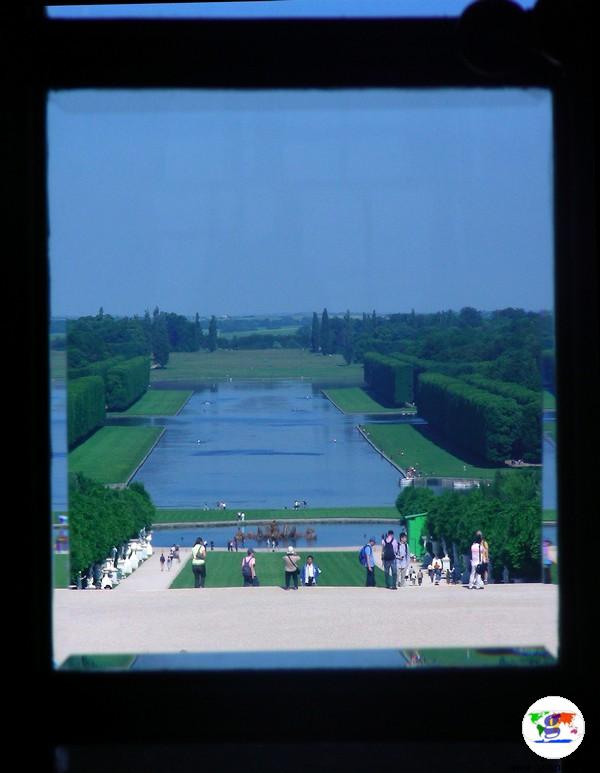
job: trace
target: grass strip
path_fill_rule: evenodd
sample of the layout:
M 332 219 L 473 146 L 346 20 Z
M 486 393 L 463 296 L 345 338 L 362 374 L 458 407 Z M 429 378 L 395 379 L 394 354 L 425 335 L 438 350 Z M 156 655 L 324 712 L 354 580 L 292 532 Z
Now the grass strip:
M 53 558 L 53 588 L 68 588 L 70 583 L 70 565 L 69 554 L 58 554 L 54 553 Z
M 313 553 L 315 561 L 321 570 L 318 581 L 320 586 L 332 587 L 337 586 L 364 586 L 366 570 L 358 561 L 358 551 L 320 551 Z M 246 552 L 233 553 L 208 551 L 207 557 L 206 588 L 231 587 L 243 587 L 243 579 L 241 573 L 241 562 Z M 256 573 L 262 586 L 281 586 L 285 585 L 283 552 L 272 553 L 266 552 L 256 552 Z M 174 589 L 194 588 L 194 578 L 189 558 L 170 587 Z M 376 566 L 376 584 L 385 587 L 385 581 L 383 572 Z M 298 563 L 299 569 L 304 565 L 306 556 L 311 554 L 311 550 L 298 550 L 301 559 Z
M 397 464 L 404 469 L 413 466 L 425 477 L 483 478 L 492 478 L 497 469 L 507 470 L 506 465 L 486 467 L 467 458 L 458 451 L 441 445 L 442 442 L 429 427 L 423 426 L 416 427 L 408 424 L 380 425 L 367 424 L 364 428 L 370 440 L 382 451 Z
M 352 518 L 359 520 L 384 518 L 399 519 L 398 510 L 392 506 L 374 506 L 370 507 L 307 508 L 295 509 L 252 509 L 244 510 L 245 516 L 245 522 L 258 520 L 265 521 L 300 520 L 309 521 L 327 519 Z M 200 509 L 157 508 L 157 518 L 156 523 L 184 523 L 235 522 L 237 511 L 212 509 L 207 511 Z
M 150 390 L 124 412 L 121 412 L 117 415 L 148 416 L 167 416 L 176 415 L 193 393 L 192 391 L 186 390 Z
M 359 364 L 347 365 L 341 355 L 326 356 L 311 353 L 305 350 L 268 349 L 266 350 L 218 350 L 214 352 L 201 351 L 192 353 L 180 352 L 171 352 L 167 368 L 151 370 L 151 383 L 186 381 L 204 382 L 234 379 L 249 380 L 305 379 L 310 382 L 314 381 L 336 383 L 363 384 L 363 367 Z
M 162 430 L 158 427 L 103 427 L 68 455 L 69 472 L 79 472 L 102 484 L 113 483 L 125 483 L 139 465 L 158 438 Z
M 554 395 L 545 389 L 543 392 L 543 409 L 548 410 L 556 410 L 556 400 Z
M 555 421 L 543 421 L 543 430 L 544 434 L 549 435 L 556 443 L 557 435 L 557 426 Z
M 416 408 L 412 407 L 386 407 L 369 395 L 364 388 L 356 387 L 348 387 L 346 388 L 331 388 L 323 391 L 326 397 L 334 403 L 339 409 L 345 413 L 394 414 L 416 414 Z

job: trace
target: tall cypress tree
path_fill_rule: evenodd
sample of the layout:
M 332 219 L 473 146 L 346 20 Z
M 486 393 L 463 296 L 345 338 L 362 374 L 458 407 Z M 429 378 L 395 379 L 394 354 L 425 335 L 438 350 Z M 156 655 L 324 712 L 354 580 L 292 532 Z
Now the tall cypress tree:
M 199 315 L 196 311 L 194 327 L 194 340 L 193 338 L 194 351 L 198 351 L 202 347 L 203 339 L 203 334 L 202 327 L 200 321 Z
M 324 308 L 321 320 L 321 350 L 323 355 L 328 355 L 331 351 L 331 331 L 328 313 L 326 308 Z
M 214 352 L 217 347 L 217 321 L 215 316 L 213 315 L 210 320 L 208 330 L 208 347 L 209 351 Z
M 343 355 L 347 364 L 351 364 L 354 354 L 354 346 L 352 322 L 349 309 L 344 316 L 343 345 Z
M 311 352 L 316 353 L 320 350 L 321 341 L 320 343 L 321 335 L 320 324 L 318 316 L 316 312 L 313 312 L 312 324 L 311 337 Z

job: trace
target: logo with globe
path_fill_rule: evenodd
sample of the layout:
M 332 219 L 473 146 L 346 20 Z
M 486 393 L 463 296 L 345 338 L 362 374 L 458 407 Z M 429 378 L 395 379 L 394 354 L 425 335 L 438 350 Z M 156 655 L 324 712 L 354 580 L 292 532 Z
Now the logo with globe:
M 549 759 L 559 759 L 572 753 L 582 741 L 585 729 L 583 717 L 577 706 L 570 701 L 559 696 L 549 696 L 536 701 L 524 715 L 522 726 L 523 737 L 530 749 L 540 756 Z

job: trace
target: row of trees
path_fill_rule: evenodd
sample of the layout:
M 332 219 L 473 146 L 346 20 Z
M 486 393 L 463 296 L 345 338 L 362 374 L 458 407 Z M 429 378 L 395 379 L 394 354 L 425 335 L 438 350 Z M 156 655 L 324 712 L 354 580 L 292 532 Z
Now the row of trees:
M 522 422 L 521 408 L 514 400 L 479 389 L 465 382 L 437 373 L 422 373 L 419 378 L 419 396 L 418 413 L 441 434 L 468 452 L 493 464 L 501 464 L 507 459 L 524 458 L 525 454 L 519 432 Z
M 522 470 L 515 473 L 497 473 L 492 485 L 466 492 L 450 491 L 437 495 L 427 488 L 407 488 L 398 497 L 396 504 L 402 518 L 413 513 L 426 512 L 428 533 L 433 539 L 444 542 L 449 551 L 454 544 L 459 555 L 468 557 L 475 530 L 481 530 L 489 543 L 491 561 L 497 578 L 503 567 L 508 569 L 510 574 L 532 581 L 539 581 L 541 573 L 541 530 L 542 522 L 541 499 L 541 473 L 536 470 Z
M 134 483 L 124 489 L 109 489 L 79 474 L 70 476 L 69 483 L 70 568 L 72 582 L 76 582 L 78 573 L 86 570 L 93 564 L 102 560 L 109 555 L 113 546 L 118 546 L 136 535 L 142 527 L 150 528 L 155 518 L 155 508 L 148 494 L 141 483 Z
M 400 361 L 396 358 L 375 353 L 366 353 L 364 359 L 364 380 L 370 390 L 376 394 L 382 402 L 392 406 L 397 406 L 413 402 L 414 397 L 413 380 L 413 368 L 407 363 Z

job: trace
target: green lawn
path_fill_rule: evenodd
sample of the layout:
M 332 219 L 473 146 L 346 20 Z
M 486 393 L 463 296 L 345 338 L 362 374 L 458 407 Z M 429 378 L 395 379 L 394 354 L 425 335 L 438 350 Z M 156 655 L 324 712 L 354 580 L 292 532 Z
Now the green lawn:
M 543 421 L 543 432 L 551 437 L 555 442 L 557 436 L 556 421 Z
M 250 509 L 244 510 L 246 521 L 259 520 L 265 521 L 278 520 L 305 520 L 347 518 L 363 519 L 368 518 L 386 518 L 399 519 L 398 510 L 392 506 L 372 506 L 374 507 L 302 508 L 298 510 L 291 509 Z M 236 521 L 237 510 L 220 510 L 214 509 L 205 511 L 198 509 L 157 508 L 157 523 L 189 523 L 224 522 Z
M 313 553 L 315 560 L 322 572 L 319 576 L 319 586 L 365 586 L 365 569 L 358 561 L 358 551 L 323 551 Z M 241 571 L 242 558 L 246 555 L 245 550 L 237 553 L 207 551 L 206 588 L 244 586 Z M 284 553 L 257 552 L 256 557 L 256 573 L 262 586 L 284 586 Z M 193 588 L 195 581 L 189 560 L 172 583 L 171 589 Z M 376 584 L 385 587 L 384 573 L 376 567 Z M 303 566 L 305 558 L 312 551 L 306 550 L 298 550 L 301 559 L 298 563 L 299 567 Z
M 69 472 L 79 472 L 100 483 L 124 483 L 141 462 L 159 436 L 162 430 L 158 427 L 103 427 L 82 444 L 70 453 L 68 457 Z
M 70 583 L 70 569 L 69 554 L 59 554 L 53 553 L 53 588 L 68 588 Z
M 325 356 L 298 349 L 290 350 L 280 349 L 258 350 L 219 350 L 213 352 L 171 353 L 166 368 L 151 370 L 151 382 L 194 381 L 237 379 L 303 379 L 310 381 L 357 384 L 361 384 L 363 380 L 363 366 L 358 364 L 346 365 L 341 355 Z
M 373 414 L 378 413 L 416 413 L 416 408 L 412 407 L 398 407 L 390 408 L 384 406 L 368 394 L 364 388 L 356 387 L 346 387 L 348 388 L 331 389 L 323 390 L 326 397 L 345 413 L 369 413 Z
M 556 410 L 556 401 L 555 396 L 546 390 L 543 390 L 543 409 L 550 410 Z
M 49 363 L 50 375 L 52 379 L 66 379 L 66 352 L 64 351 L 51 349 L 50 354 Z
M 364 428 L 375 445 L 404 469 L 413 466 L 426 477 L 492 478 L 496 469 L 508 470 L 505 465 L 498 467 L 484 467 L 473 463 L 473 459 L 466 459 L 459 451 L 443 448 L 440 444 L 440 439 L 435 437 L 430 428 L 424 426 L 416 427 L 408 424 L 387 426 L 368 424 Z
M 144 416 L 148 415 L 163 416 L 175 415 L 181 408 L 193 393 L 188 390 L 149 390 L 135 403 L 119 415 L 135 415 Z

